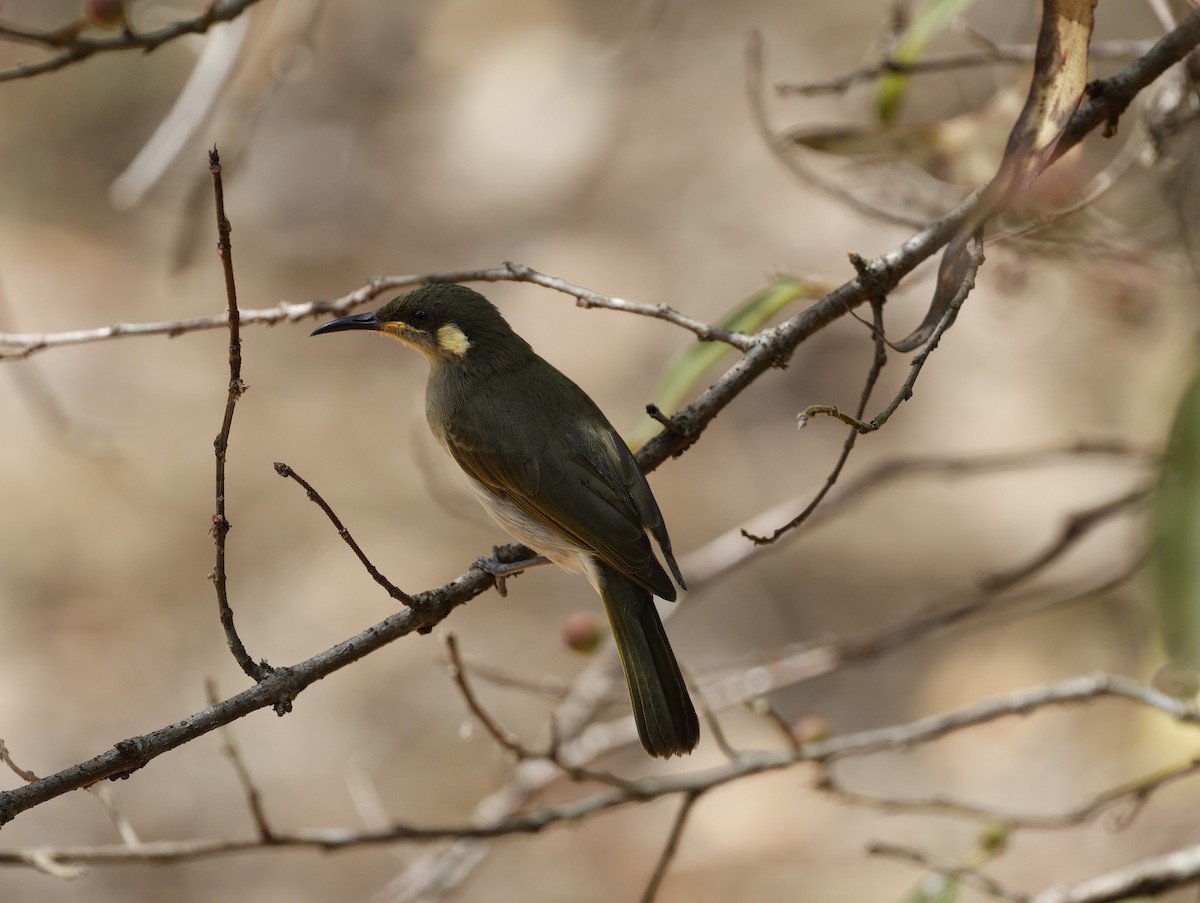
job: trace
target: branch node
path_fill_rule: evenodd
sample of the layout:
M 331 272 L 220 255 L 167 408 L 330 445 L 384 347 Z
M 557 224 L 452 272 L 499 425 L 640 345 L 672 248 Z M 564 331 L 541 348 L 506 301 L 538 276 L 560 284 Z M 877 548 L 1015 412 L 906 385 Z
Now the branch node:
M 687 432 L 677 421 L 676 419 L 663 413 L 659 407 L 653 403 L 648 403 L 645 408 L 647 415 L 664 427 L 667 431 L 676 436 L 686 436 Z

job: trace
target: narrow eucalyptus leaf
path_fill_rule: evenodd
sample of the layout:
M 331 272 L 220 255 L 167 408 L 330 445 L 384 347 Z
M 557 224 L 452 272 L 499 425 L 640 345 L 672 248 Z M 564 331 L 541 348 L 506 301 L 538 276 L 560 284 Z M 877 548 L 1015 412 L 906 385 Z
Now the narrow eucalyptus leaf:
M 668 364 L 655 396 L 655 405 L 665 414 L 670 415 L 679 409 L 684 401 L 694 390 L 712 366 L 735 349 L 724 342 L 694 342 Z M 813 298 L 826 293 L 828 288 L 788 277 L 779 281 L 748 299 L 716 325 L 729 331 L 750 334 L 762 328 L 770 318 L 797 300 Z M 637 449 L 656 434 L 662 427 L 647 415 L 627 440 L 631 448 Z
M 1199 371 L 1182 397 L 1176 412 L 1166 453 L 1162 462 L 1153 511 L 1157 607 L 1164 648 L 1173 667 L 1200 671 L 1200 375 Z

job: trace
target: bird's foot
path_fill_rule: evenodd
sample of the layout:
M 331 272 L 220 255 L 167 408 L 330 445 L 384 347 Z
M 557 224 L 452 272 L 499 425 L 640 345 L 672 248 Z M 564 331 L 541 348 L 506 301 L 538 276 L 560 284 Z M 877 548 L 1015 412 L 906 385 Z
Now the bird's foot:
M 493 547 L 493 557 L 480 557 L 473 563 L 472 567 L 494 576 L 497 590 L 502 597 L 507 595 L 506 578 L 533 567 L 550 563 L 547 558 L 540 556 L 515 562 L 500 562 L 497 557 L 499 548 Z

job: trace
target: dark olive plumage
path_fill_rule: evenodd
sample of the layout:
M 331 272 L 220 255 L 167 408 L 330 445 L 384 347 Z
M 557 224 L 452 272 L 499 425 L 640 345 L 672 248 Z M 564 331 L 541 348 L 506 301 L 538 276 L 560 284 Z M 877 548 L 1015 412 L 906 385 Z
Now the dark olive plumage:
M 661 513 L 645 479 L 627 446 L 592 400 L 568 378 L 536 354 L 486 298 L 463 285 L 429 285 L 394 299 L 375 312 L 337 319 L 314 330 L 314 335 L 347 329 L 383 332 L 422 352 L 431 364 L 425 408 L 432 432 L 467 475 L 480 502 L 501 525 L 523 543 L 563 567 L 584 572 L 603 598 L 626 677 L 639 733 L 645 750 L 658 757 L 689 753 L 699 740 L 698 720 L 653 601 L 653 594 L 674 601 L 677 590 L 652 549 L 648 533 L 655 538 L 677 583 L 684 587 Z

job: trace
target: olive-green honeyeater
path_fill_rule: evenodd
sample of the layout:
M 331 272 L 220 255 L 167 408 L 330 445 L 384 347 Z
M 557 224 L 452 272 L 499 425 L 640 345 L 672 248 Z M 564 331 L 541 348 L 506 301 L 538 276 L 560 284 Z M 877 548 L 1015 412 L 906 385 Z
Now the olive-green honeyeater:
M 421 352 L 430 364 L 425 410 L 432 433 L 465 472 L 479 501 L 498 523 L 521 542 L 565 569 L 583 572 L 603 599 L 626 677 L 639 736 L 646 751 L 657 758 L 689 753 L 699 741 L 699 723 L 652 597 L 675 600 L 677 590 L 652 549 L 647 532 L 656 540 L 677 583 L 684 587 L 660 510 L 628 447 L 587 393 L 533 351 L 486 298 L 463 285 L 428 285 L 393 300 L 377 311 L 336 319 L 316 329 L 313 335 L 345 330 L 368 330 L 388 335 Z

